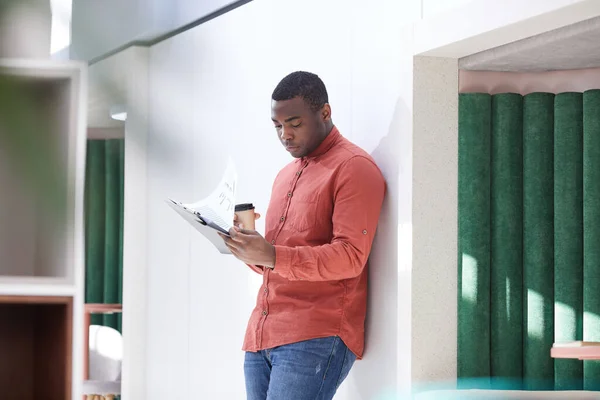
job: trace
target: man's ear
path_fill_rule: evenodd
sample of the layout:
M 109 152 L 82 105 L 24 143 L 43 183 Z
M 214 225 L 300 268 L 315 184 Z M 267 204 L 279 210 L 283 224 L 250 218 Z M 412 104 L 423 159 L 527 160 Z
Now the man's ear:
M 331 108 L 329 104 L 327 103 L 326 103 L 321 110 L 321 116 L 323 120 L 323 121 L 327 121 L 331 119 Z

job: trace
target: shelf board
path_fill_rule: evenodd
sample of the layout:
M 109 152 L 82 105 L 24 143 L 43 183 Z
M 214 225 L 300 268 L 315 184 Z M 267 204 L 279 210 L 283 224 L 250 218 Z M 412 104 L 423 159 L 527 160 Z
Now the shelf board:
M 84 310 L 86 314 L 105 314 L 122 313 L 122 304 L 111 304 L 89 303 L 84 304 Z
M 600 360 L 600 342 L 573 342 L 569 344 L 563 343 L 555 343 L 551 350 L 551 358 L 561 358 L 585 360 Z
M 0 276 L 0 295 L 15 296 L 73 296 L 77 294 L 76 286 L 63 278 L 41 277 L 24 277 Z
M 78 61 L 66 60 L 62 61 L 46 59 L 14 59 L 0 58 L 0 72 L 10 75 L 30 77 L 37 80 L 52 79 L 61 79 L 70 78 L 75 75 L 79 75 L 86 64 Z

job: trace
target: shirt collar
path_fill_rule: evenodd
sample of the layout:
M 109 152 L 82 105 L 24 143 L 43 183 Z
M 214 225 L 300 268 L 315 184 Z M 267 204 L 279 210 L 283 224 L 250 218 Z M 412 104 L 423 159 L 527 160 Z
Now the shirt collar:
M 313 159 L 324 154 L 329 151 L 338 140 L 341 135 L 339 131 L 335 125 L 330 132 L 318 147 L 312 152 L 307 156 L 303 157 L 302 160 Z

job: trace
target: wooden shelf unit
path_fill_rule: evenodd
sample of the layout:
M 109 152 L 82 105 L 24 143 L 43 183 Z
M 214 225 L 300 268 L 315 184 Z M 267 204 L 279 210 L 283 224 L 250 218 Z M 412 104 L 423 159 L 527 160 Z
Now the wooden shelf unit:
M 34 100 L 24 112 L 42 128 L 20 139 L 33 148 L 47 146 L 52 149 L 60 166 L 57 178 L 58 186 L 63 188 L 65 212 L 58 221 L 48 208 L 47 201 L 26 184 L 27 168 L 14 161 L 17 155 L 10 152 L 6 135 L 25 135 L 13 125 L 2 123 L 0 129 L 14 129 L 0 133 L 0 398 L 7 400 L 64 400 L 80 398 L 83 354 L 84 251 L 83 216 L 86 140 L 87 77 L 85 64 L 69 61 L 0 58 L 0 78 L 18 92 L 33 94 Z
M 25 400 L 43 398 L 49 400 L 60 400 L 72 398 L 72 363 L 73 297 L 0 296 L 0 368 L 0 392 L 5 400 Z

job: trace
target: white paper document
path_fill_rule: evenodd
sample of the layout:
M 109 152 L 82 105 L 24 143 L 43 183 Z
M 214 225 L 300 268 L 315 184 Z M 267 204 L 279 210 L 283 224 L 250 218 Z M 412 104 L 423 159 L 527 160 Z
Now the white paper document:
M 233 223 L 235 208 L 235 201 L 237 178 L 235 167 L 231 159 L 230 159 L 224 174 L 220 182 L 210 195 L 206 198 L 198 202 L 186 204 L 168 198 L 167 203 L 204 236 L 223 254 L 230 254 L 230 252 L 219 235 L 218 232 L 228 236 Z

